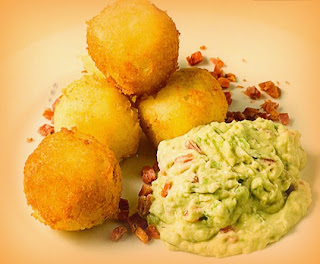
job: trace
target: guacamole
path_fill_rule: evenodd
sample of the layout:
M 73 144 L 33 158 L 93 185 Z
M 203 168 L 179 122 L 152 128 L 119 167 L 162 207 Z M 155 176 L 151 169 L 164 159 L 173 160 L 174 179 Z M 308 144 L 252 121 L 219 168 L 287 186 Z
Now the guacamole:
M 214 122 L 205 126 L 196 127 L 183 136 L 160 142 L 157 155 L 160 171 L 157 179 L 152 184 L 154 200 L 151 206 L 148 222 L 157 226 L 162 240 L 173 250 L 180 250 L 207 256 L 223 257 L 243 253 L 247 253 L 264 248 L 267 244 L 277 241 L 293 227 L 306 213 L 311 201 L 310 189 L 308 183 L 300 179 L 300 172 L 306 162 L 306 155 L 300 145 L 300 135 L 298 131 L 288 129 L 281 125 L 268 120 L 258 119 L 254 121 L 233 122 L 229 124 Z

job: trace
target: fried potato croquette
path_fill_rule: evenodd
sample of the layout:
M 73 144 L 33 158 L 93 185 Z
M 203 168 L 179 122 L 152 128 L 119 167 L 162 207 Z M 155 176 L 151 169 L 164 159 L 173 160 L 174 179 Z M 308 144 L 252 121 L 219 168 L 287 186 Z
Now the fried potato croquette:
M 79 131 L 94 137 L 103 144 L 107 145 L 115 154 L 119 161 L 126 157 L 134 155 L 137 150 L 141 134 L 141 130 L 139 123 L 137 110 L 131 107 L 131 103 L 110 81 L 91 75 L 85 75 L 80 79 L 75 81 L 63 90 L 63 95 L 56 107 L 54 115 L 54 121 L 55 131 L 59 131 L 63 127 L 70 129 L 76 126 Z
M 99 15 L 88 21 L 87 36 L 88 51 L 98 69 L 108 77 L 111 76 L 119 86 L 124 94 L 131 95 L 141 95 L 145 93 L 149 94 L 163 87 L 171 74 L 177 69 L 177 64 L 179 44 L 179 34 L 173 21 L 165 12 L 159 9 L 147 0 L 119 0 L 113 4 L 106 7 Z
M 24 170 L 24 189 L 28 203 L 34 211 L 33 216 L 53 229 L 72 231 L 81 230 L 101 224 L 108 218 L 115 218 L 118 212 L 118 206 L 122 189 L 122 176 L 119 164 L 113 152 L 106 147 L 91 136 L 86 135 L 76 131 L 70 131 L 63 128 L 60 132 L 47 136 L 29 157 L 26 162 Z
M 140 116 L 142 128 L 144 132 L 152 143 L 156 146 L 163 140 L 174 138 L 184 134 L 194 127 L 201 125 L 207 124 L 213 121 L 221 122 L 225 120 L 228 106 L 225 96 L 219 83 L 207 70 L 195 68 L 189 69 L 182 69 L 174 73 L 170 78 L 166 86 L 155 95 L 142 98 L 138 104 L 138 109 Z

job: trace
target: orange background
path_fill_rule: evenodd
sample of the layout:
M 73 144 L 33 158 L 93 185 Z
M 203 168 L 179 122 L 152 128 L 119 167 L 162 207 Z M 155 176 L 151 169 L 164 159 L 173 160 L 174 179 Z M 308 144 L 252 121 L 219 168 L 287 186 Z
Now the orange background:
M 18 154 L 15 135 L 19 127 L 16 121 L 24 110 L 18 102 L 23 102 L 23 98 L 17 94 L 13 94 L 14 89 L 10 85 L 9 78 L 19 78 L 19 72 L 28 67 L 28 61 L 14 69 L 6 70 L 6 62 L 16 53 L 53 34 L 82 24 L 96 14 L 106 5 L 107 1 L 103 0 L 70 0 L 42 1 L 38 0 L 20 1 L 12 1 L 6 0 L 1 2 L 0 17 L 1 40 L 0 47 L 0 121 L 1 126 L 0 149 L 1 153 L 0 160 L 0 263 L 127 263 L 128 257 L 127 252 L 133 249 L 129 245 L 119 244 L 105 245 L 113 248 L 114 254 L 105 255 L 101 249 L 94 255 L 94 242 L 88 251 L 75 249 L 70 239 L 60 239 L 65 237 L 72 238 L 72 235 L 60 235 L 58 240 L 49 241 L 45 239 L 48 232 L 54 232 L 47 228 L 30 230 L 26 234 L 34 233 L 34 238 L 24 237 L 23 228 L 23 213 L 13 209 L 24 198 L 21 192 L 17 198 L 16 186 L 21 185 L 21 175 L 15 175 L 9 168 L 13 164 L 11 158 Z M 245 17 L 253 23 L 263 23 L 272 25 L 284 31 L 299 37 L 305 42 L 305 54 L 307 63 L 301 66 L 301 75 L 305 75 L 305 86 L 301 87 L 305 96 L 304 100 L 310 103 L 301 109 L 300 122 L 308 124 L 308 129 L 303 129 L 303 136 L 307 139 L 305 147 L 309 150 L 310 160 L 314 166 L 308 171 L 314 175 L 309 178 L 320 177 L 320 146 L 319 142 L 320 126 L 319 87 L 320 35 L 319 31 L 320 21 L 320 1 L 276 1 L 229 0 L 224 1 L 208 0 L 201 1 L 201 6 L 198 1 L 178 0 L 154 0 L 153 2 L 162 9 L 168 10 L 169 15 L 180 12 L 184 13 L 190 20 L 201 19 L 201 14 L 205 13 L 213 16 L 221 16 L 237 18 Z M 319 180 L 314 180 L 314 203 L 312 209 L 313 218 L 305 220 L 304 226 L 309 225 L 308 229 L 304 234 L 301 248 L 292 248 L 295 259 L 281 253 L 281 249 L 290 246 L 291 241 L 285 240 L 279 244 L 274 259 L 268 255 L 268 249 L 257 253 L 262 256 L 261 263 L 286 263 L 289 258 L 291 263 L 318 263 L 320 258 L 320 231 Z M 165 258 L 167 263 L 215 263 L 247 263 L 257 256 L 255 253 L 234 258 L 219 260 L 212 258 L 202 258 L 192 255 L 183 253 L 175 254 L 168 253 L 171 259 Z M 159 263 L 162 258 L 156 259 L 149 252 L 156 252 L 156 243 L 147 246 L 133 242 L 132 247 L 145 248 L 145 254 L 138 254 L 136 259 L 131 259 L 130 263 L 142 263 L 146 262 Z M 215 27 L 223 27 L 223 20 L 213 24 L 207 24 L 203 21 L 204 26 L 212 28 L 212 34 L 215 35 Z M 61 240 L 63 250 L 56 250 L 55 245 Z M 293 56 L 289 64 L 298 63 Z M 303 234 L 304 230 L 298 227 L 296 232 Z M 234 28 L 229 27 L 225 29 L 226 34 Z M 217 42 L 225 36 L 215 36 Z M 21 87 L 20 93 L 29 93 Z M 86 239 L 94 241 L 88 234 Z M 300 108 L 299 101 L 294 107 Z M 81 244 L 80 240 L 73 242 Z M 236 41 L 232 47 L 236 48 Z M 99 227 L 93 235 L 98 233 Z M 23 166 L 21 163 L 14 166 Z M 41 243 L 42 238 L 46 243 Z M 37 244 L 37 248 L 32 243 Z

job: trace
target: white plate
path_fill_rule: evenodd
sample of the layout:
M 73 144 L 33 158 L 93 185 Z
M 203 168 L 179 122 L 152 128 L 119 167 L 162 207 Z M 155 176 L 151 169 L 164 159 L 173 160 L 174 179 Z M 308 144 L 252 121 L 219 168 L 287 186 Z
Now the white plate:
M 82 65 L 78 57 L 85 52 L 85 24 L 53 34 L 16 53 L 1 63 L 2 82 L 0 103 L 1 115 L 1 178 L 0 263 L 148 263 L 274 263 L 316 263 L 319 255 L 320 231 L 319 181 L 320 173 L 319 115 L 317 62 L 320 61 L 319 46 L 319 37 L 309 29 L 311 20 L 307 12 L 314 14 L 316 5 L 308 2 L 294 3 L 274 1 L 231 1 L 227 3 L 220 1 L 194 1 L 190 4 L 183 1 L 155 1 L 172 16 L 181 34 L 179 67 L 187 66 L 185 57 L 198 50 L 200 46 L 206 45 L 208 49 L 202 52 L 206 59 L 200 66 L 213 70 L 213 66 L 207 59 L 211 57 L 220 57 L 227 65 L 226 71 L 236 74 L 240 85 L 249 86 L 268 80 L 279 81 L 283 94 L 280 100 L 281 111 L 288 112 L 292 120 L 291 127 L 302 132 L 302 144 L 308 155 L 308 164 L 302 175 L 312 185 L 313 203 L 308 214 L 292 231 L 278 242 L 261 251 L 222 259 L 207 258 L 181 252 L 169 252 L 160 241 L 154 241 L 148 245 L 141 244 L 134 235 L 126 236 L 117 243 L 109 242 L 108 235 L 117 224 L 108 220 L 104 225 L 85 231 L 72 233 L 55 231 L 41 224 L 30 216 L 31 210 L 27 206 L 23 191 L 23 166 L 27 157 L 39 143 L 41 138 L 36 131 L 45 121 L 41 116 L 44 108 L 50 106 L 63 87 L 81 75 Z M 151 149 L 148 143 L 144 139 L 137 156 L 122 163 L 124 182 L 123 196 L 130 199 L 131 208 L 135 207 L 137 194 L 141 184 L 140 170 L 143 165 L 153 165 L 155 151 Z M 234 100 L 231 110 L 240 110 L 251 104 L 249 99 L 237 88 L 231 88 Z M 35 142 L 26 144 L 27 137 L 35 137 Z M 299 20 L 294 19 L 299 13 Z

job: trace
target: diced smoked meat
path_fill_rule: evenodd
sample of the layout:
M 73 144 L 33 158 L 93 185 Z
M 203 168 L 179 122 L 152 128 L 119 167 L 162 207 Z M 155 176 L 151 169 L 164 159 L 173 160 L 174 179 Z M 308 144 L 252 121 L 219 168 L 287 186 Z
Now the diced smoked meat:
M 175 162 L 180 163 L 185 163 L 189 162 L 193 160 L 193 156 L 190 152 L 189 154 L 178 156 L 175 160 Z
M 195 53 L 194 53 L 190 56 L 186 58 L 190 66 L 193 66 L 198 64 L 203 61 L 203 57 L 200 51 L 199 51 Z
M 152 193 L 153 192 L 152 189 L 151 185 L 147 184 L 143 184 L 140 191 L 138 195 L 141 196 L 147 196 L 147 195 Z
M 227 78 L 223 77 L 219 77 L 221 78 L 218 78 L 218 81 L 221 87 L 224 89 L 228 88 L 230 86 L 230 82 Z
M 243 93 L 248 96 L 252 99 L 255 100 L 260 98 L 261 94 L 261 92 L 254 86 L 250 87 L 248 87 Z
M 228 105 L 231 105 L 232 104 L 232 100 L 231 93 L 230 91 L 225 91 L 227 92 L 224 92 Z
M 121 226 L 116 227 L 112 232 L 110 235 L 110 239 L 115 242 L 121 239 L 123 235 L 127 232 L 127 228 L 125 226 L 121 225 Z
M 155 180 L 156 180 L 156 175 L 155 171 L 152 167 L 148 166 L 144 166 L 146 167 L 143 167 L 141 173 L 142 177 L 142 181 L 147 184 L 149 184 Z
M 262 91 L 264 91 L 273 98 L 277 99 L 278 98 L 281 96 L 281 91 L 279 87 L 275 85 L 272 81 L 268 81 L 266 82 L 260 83 L 259 86 Z
M 43 111 L 43 116 L 48 120 L 52 121 L 54 114 L 54 113 L 50 108 L 46 108 L 44 112 Z
M 162 189 L 161 195 L 162 197 L 166 197 L 168 195 L 168 191 L 170 190 L 172 186 L 172 182 L 167 182 L 164 186 L 163 191 Z
M 146 230 L 146 231 L 149 236 L 150 237 L 156 239 L 160 239 L 160 234 L 156 227 L 157 226 L 151 225 L 149 225 Z
M 201 154 L 202 154 L 202 152 L 200 148 L 196 143 L 191 140 L 189 140 L 185 143 L 185 147 L 188 149 L 192 149 L 196 151 Z
M 134 213 L 136 214 L 131 215 L 128 219 L 128 224 L 132 233 L 134 233 L 138 227 L 143 228 L 141 229 L 146 229 L 148 225 L 146 220 L 140 216 L 138 212 Z
M 280 113 L 279 115 L 279 119 L 282 124 L 284 125 L 288 125 L 290 122 L 289 116 L 288 113 Z
M 149 240 L 149 237 L 145 230 L 144 230 L 140 227 L 138 227 L 135 231 L 135 235 L 145 244 L 147 244 Z
M 54 127 L 50 125 L 46 124 L 45 124 L 38 129 L 38 133 L 42 136 L 46 137 L 47 136 L 54 133 Z

